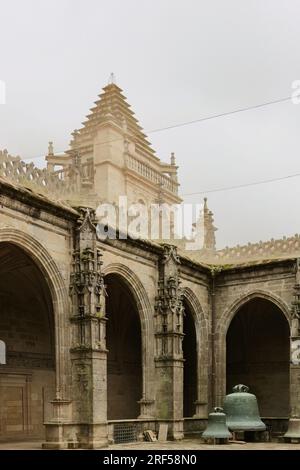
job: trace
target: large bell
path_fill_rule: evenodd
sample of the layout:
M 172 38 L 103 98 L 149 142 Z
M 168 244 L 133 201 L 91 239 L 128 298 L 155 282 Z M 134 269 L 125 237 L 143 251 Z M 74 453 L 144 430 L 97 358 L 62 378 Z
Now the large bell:
M 233 392 L 225 397 L 224 406 L 224 411 L 226 414 L 226 424 L 231 431 L 266 431 L 266 426 L 260 419 L 258 405 L 255 395 L 248 393 L 249 389 L 247 386 L 240 384 L 233 387 Z
M 230 433 L 226 424 L 226 416 L 223 411 L 223 409 L 219 407 L 215 407 L 213 412 L 209 414 L 208 418 L 208 422 L 206 430 L 202 433 L 202 438 L 207 439 L 213 438 L 214 439 L 228 439 L 232 437 Z

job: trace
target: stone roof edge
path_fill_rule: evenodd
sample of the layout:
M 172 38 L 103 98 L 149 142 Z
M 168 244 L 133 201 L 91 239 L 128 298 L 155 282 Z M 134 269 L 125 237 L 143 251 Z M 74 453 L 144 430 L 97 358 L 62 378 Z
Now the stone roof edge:
M 69 220 L 76 221 L 80 215 L 78 210 L 72 207 L 57 201 L 56 202 L 44 195 L 36 193 L 29 189 L 15 183 L 9 182 L 0 177 L 0 194 L 6 195 L 24 203 L 29 204 L 39 209 L 43 209 L 57 216 L 61 216 Z M 285 263 L 294 261 L 298 258 L 294 256 L 272 259 L 266 259 L 255 261 L 250 261 L 243 263 L 217 264 L 200 262 L 182 254 L 179 254 L 179 258 L 182 263 L 197 268 L 213 273 L 226 272 L 270 265 L 286 264 Z M 163 245 L 150 240 L 140 239 L 134 239 L 129 237 L 125 240 L 118 240 L 142 248 L 150 248 L 154 253 L 161 254 L 163 251 Z
M 70 220 L 75 220 L 78 218 L 79 214 L 77 210 L 66 204 L 58 201 L 53 200 L 47 196 L 35 192 L 30 189 L 16 183 L 11 182 L 4 179 L 0 176 L 0 195 L 2 194 L 6 195 L 26 204 L 30 204 L 30 205 L 39 209 L 43 209 L 57 216 L 61 216 Z

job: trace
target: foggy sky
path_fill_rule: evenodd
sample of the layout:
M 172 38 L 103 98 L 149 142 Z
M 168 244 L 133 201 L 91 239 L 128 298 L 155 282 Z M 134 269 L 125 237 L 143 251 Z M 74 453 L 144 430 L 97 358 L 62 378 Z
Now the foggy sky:
M 6 81 L 7 103 L 0 106 L 0 148 L 28 159 L 46 154 L 48 141 L 53 140 L 56 152 L 67 149 L 71 132 L 79 127 L 112 71 L 145 131 L 290 96 L 292 82 L 300 78 L 300 1 L 286 0 L 114 0 L 0 0 L 0 80 Z M 299 173 L 300 106 L 287 102 L 167 131 L 148 134 L 159 157 L 168 161 L 171 152 L 175 152 L 180 169 L 181 194 L 207 190 Z M 208 203 L 214 213 L 219 247 L 279 237 L 300 232 L 300 177 L 277 183 L 208 194 Z M 186 202 L 199 202 L 204 195 L 186 197 Z

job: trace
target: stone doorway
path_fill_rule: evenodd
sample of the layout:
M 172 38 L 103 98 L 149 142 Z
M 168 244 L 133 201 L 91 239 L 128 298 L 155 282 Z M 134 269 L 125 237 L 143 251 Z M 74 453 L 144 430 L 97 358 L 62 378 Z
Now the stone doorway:
M 107 295 L 106 313 L 108 319 L 106 341 L 108 351 L 107 364 L 107 408 L 108 420 L 115 420 L 134 419 L 138 418 L 140 411 L 139 401 L 142 396 L 142 347 L 140 318 L 134 296 L 126 282 L 120 275 L 114 274 L 110 274 L 105 277 L 105 283 L 107 287 Z
M 250 391 L 257 396 L 261 417 L 280 418 L 289 417 L 289 380 L 290 334 L 288 321 L 279 307 L 269 300 L 261 298 L 254 298 L 243 305 L 238 311 L 231 322 L 227 333 L 226 344 L 227 393 L 231 393 L 233 385 L 242 383 L 250 387 Z
M 184 372 L 183 395 L 183 417 L 191 417 L 196 413 L 195 403 L 197 399 L 197 345 L 195 324 L 191 310 L 191 308 L 186 300 L 184 300 L 184 307 L 185 313 L 183 325 L 183 331 L 185 335 L 183 341 Z
M 51 295 L 47 284 L 42 273 L 29 256 L 21 249 L 11 243 L 0 243 L 0 339 L 5 345 L 5 357 L 0 366 L 0 440 L 44 438 L 44 422 L 47 417 L 47 401 L 54 395 L 55 381 L 54 327 Z

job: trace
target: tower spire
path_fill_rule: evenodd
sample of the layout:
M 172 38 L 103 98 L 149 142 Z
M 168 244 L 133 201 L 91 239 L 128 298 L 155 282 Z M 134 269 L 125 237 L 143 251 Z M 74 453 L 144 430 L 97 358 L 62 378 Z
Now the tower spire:
M 145 155 L 156 158 L 155 153 L 141 127 L 125 97 L 122 93 L 121 88 L 116 85 L 115 75 L 111 72 L 108 85 L 104 87 L 98 99 L 83 123 L 83 127 L 79 128 L 76 138 L 76 146 L 85 148 L 92 144 L 95 133 L 100 125 L 105 123 L 109 120 L 124 129 L 126 124 L 126 131 L 133 139 L 137 148 Z
M 202 250 L 216 251 L 216 245 L 215 232 L 217 229 L 214 225 L 214 220 L 212 211 L 209 210 L 207 202 L 207 198 L 205 196 L 203 204 L 203 208 L 200 213 L 199 217 L 195 225 L 194 234 L 195 240 L 197 240 Z

